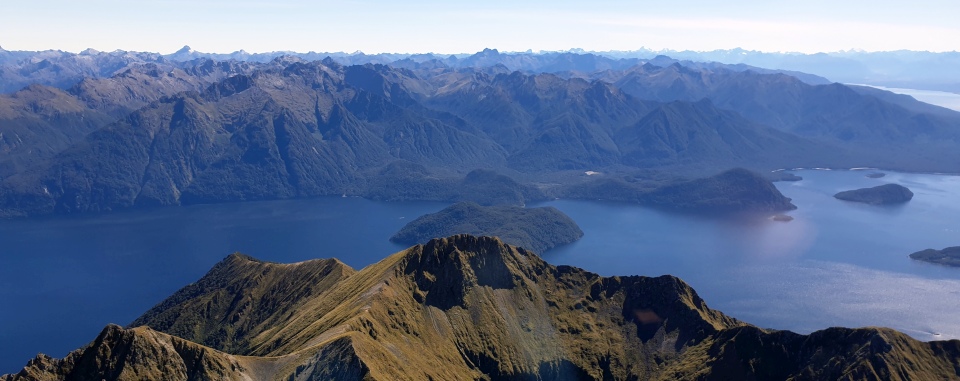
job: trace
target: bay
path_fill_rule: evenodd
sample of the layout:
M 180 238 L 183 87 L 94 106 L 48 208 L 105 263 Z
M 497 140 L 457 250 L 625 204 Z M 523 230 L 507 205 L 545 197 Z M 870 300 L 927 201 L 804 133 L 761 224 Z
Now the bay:
M 431 202 L 385 203 L 356 198 L 329 197 L 316 199 L 254 202 L 133 210 L 98 215 L 53 217 L 0 221 L 0 374 L 15 372 L 39 352 L 61 357 L 91 341 L 109 323 L 125 325 L 180 288 L 200 278 L 215 264 L 231 253 L 239 251 L 263 260 L 288 263 L 310 259 L 336 257 L 355 268 L 361 268 L 405 247 L 387 240 L 410 219 L 442 209 L 446 204 Z
M 539 204 L 554 206 L 571 216 L 586 233 L 581 241 L 543 253 L 549 263 L 575 265 L 605 275 L 677 275 L 692 285 L 711 307 L 756 325 L 806 333 L 831 326 L 891 326 L 923 340 L 960 338 L 960 270 L 911 261 L 906 255 L 921 249 L 960 245 L 960 177 L 943 175 L 893 173 L 878 179 L 866 178 L 867 171 L 835 171 L 801 170 L 802 181 L 776 184 L 800 209 L 787 213 L 796 219 L 789 222 L 773 221 L 766 216 L 719 218 L 669 213 L 632 204 L 589 201 L 557 200 Z M 0 373 L 15 372 L 39 351 L 58 357 L 91 341 L 107 323 L 126 324 L 176 290 L 197 279 L 229 253 L 240 251 L 268 261 L 288 262 L 335 257 L 359 269 L 405 247 L 387 241 L 394 232 L 416 216 L 441 210 L 446 204 L 426 202 L 385 203 L 355 198 L 333 198 L 255 202 L 124 211 L 97 215 L 0 220 Z M 831 196 L 838 191 L 893 182 L 903 184 L 915 192 L 914 200 L 899 206 L 872 206 L 839 201 Z
M 867 171 L 796 170 L 802 181 L 776 183 L 781 192 L 792 199 L 799 209 L 786 213 L 795 219 L 789 222 L 774 221 L 767 216 L 736 219 L 724 219 L 672 214 L 631 205 L 563 200 L 546 203 L 564 211 L 579 223 L 585 234 L 582 240 L 544 254 L 547 261 L 578 266 L 606 275 L 676 275 L 693 286 L 709 305 L 739 319 L 764 327 L 791 330 L 804 333 L 833 326 L 884 326 L 896 328 L 921 340 L 960 339 L 960 270 L 911 260 L 907 255 L 918 250 L 960 245 L 960 176 L 893 173 L 878 179 L 866 178 Z M 891 206 L 875 206 L 837 200 L 831 196 L 840 191 L 879 185 L 885 183 L 898 183 L 908 187 L 916 194 L 908 204 Z
M 925 90 L 904 88 L 888 87 L 873 85 L 865 85 L 858 86 L 867 86 L 899 94 L 908 95 L 919 101 L 946 108 L 956 111 L 960 111 L 960 94 L 949 92 L 930 90 Z

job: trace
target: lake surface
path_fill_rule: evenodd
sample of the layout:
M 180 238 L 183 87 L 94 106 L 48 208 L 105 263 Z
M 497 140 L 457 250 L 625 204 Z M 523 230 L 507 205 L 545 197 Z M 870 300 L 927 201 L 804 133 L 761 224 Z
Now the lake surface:
M 543 254 L 550 263 L 575 265 L 605 275 L 677 275 L 692 285 L 711 307 L 756 325 L 806 332 L 831 326 L 892 326 L 923 340 L 960 338 L 960 270 L 911 261 L 906 255 L 921 249 L 960 245 L 960 176 L 890 173 L 882 179 L 865 178 L 866 171 L 795 171 L 804 181 L 776 183 L 783 193 L 792 198 L 799 209 L 788 213 L 796 220 L 782 223 L 764 218 L 722 219 L 665 213 L 630 204 L 563 200 L 546 202 L 570 215 L 586 233 L 582 240 Z M 196 206 L 118 212 L 110 214 L 0 221 L 0 374 L 16 371 L 39 351 L 58 357 L 91 341 L 107 323 L 126 324 L 181 287 L 199 278 L 213 265 L 231 252 L 240 251 L 265 260 L 287 262 L 334 256 L 359 269 L 405 247 L 388 242 L 390 236 L 412 218 L 442 209 L 446 204 L 429 202 L 387 203 L 354 198 L 313 199 Z M 883 207 L 842 202 L 831 197 L 837 191 L 896 182 L 911 188 L 917 196 L 905 206 Z
M 387 240 L 410 219 L 442 209 L 447 204 L 424 202 L 387 203 L 355 198 L 330 198 L 208 205 L 129 211 L 92 216 L 76 216 L 0 221 L 0 374 L 15 372 L 40 351 L 58 358 L 93 340 L 107 323 L 125 325 L 180 288 L 200 278 L 215 264 L 231 253 L 239 251 L 270 262 L 295 262 L 309 259 L 336 257 L 355 268 L 360 268 L 406 247 Z
M 860 85 L 867 86 L 900 94 L 908 95 L 919 101 L 958 111 L 960 111 L 960 94 L 949 92 L 930 90 L 924 90 L 888 87 L 872 85 Z
M 960 246 L 960 176 L 891 173 L 877 180 L 864 177 L 869 171 L 808 171 L 795 171 L 804 181 L 776 183 L 781 192 L 792 198 L 798 209 L 787 213 L 796 219 L 786 223 L 762 218 L 734 220 L 678 215 L 613 203 L 560 201 L 548 202 L 571 216 L 585 232 L 584 239 L 544 254 L 549 262 L 570 264 L 603 274 L 677 275 L 692 285 L 710 306 L 745 321 L 761 326 L 805 333 L 831 326 L 891 326 L 922 340 L 960 339 L 960 270 L 909 260 L 908 254 L 924 249 Z M 836 200 L 831 196 L 839 191 L 879 185 L 885 183 L 900 183 L 915 192 L 914 200 L 899 206 L 873 206 Z

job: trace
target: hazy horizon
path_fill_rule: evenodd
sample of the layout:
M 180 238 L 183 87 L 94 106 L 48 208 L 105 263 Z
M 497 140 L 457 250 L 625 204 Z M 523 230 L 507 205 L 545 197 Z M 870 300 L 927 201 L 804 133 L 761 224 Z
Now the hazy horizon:
M 157 51 L 119 48 L 110 50 L 101 50 L 90 47 L 77 50 L 60 49 L 56 48 L 38 49 L 9 49 L 0 41 L 0 50 L 40 52 L 45 51 L 61 51 L 78 55 L 89 48 L 99 52 L 108 53 L 119 51 L 125 52 L 154 53 L 164 55 L 171 55 L 186 47 L 190 47 L 193 51 L 203 54 L 226 55 L 244 52 L 251 55 L 256 54 L 289 53 L 301 54 L 318 53 L 343 54 L 347 55 L 358 54 L 376 55 L 381 54 L 412 55 L 430 54 L 446 56 L 453 55 L 457 56 L 472 55 L 487 49 L 496 50 L 503 54 L 520 54 L 527 53 L 538 54 L 561 53 L 592 53 L 596 54 L 615 53 L 627 53 L 647 51 L 653 53 L 687 52 L 700 53 L 709 53 L 742 50 L 746 52 L 757 52 L 767 54 L 805 55 L 822 54 L 877 53 L 913 52 L 918 53 L 958 53 L 960 50 L 937 51 L 901 49 L 895 50 L 872 50 L 854 49 L 812 52 L 751 50 L 740 47 L 706 50 L 680 49 L 665 48 L 661 49 L 653 49 L 642 46 L 635 49 L 623 50 L 593 50 L 575 47 L 567 49 L 555 50 L 539 50 L 535 49 L 515 50 L 500 49 L 491 46 L 474 51 L 450 52 L 424 51 L 395 51 L 369 52 L 360 50 L 350 51 L 314 51 L 278 50 L 254 51 L 247 49 L 242 49 L 230 51 L 207 51 L 193 48 L 189 43 L 184 44 L 181 48 L 169 51 Z
M 667 4 L 645 4 L 606 0 L 586 4 L 570 1 L 530 1 L 520 4 L 498 0 L 480 3 L 452 4 L 434 0 L 416 0 L 402 4 L 367 1 L 311 2 L 300 0 L 272 1 L 179 0 L 128 2 L 113 0 L 93 0 L 81 3 L 62 0 L 41 1 L 5 4 L 5 15 L 0 17 L 0 46 L 8 50 L 58 50 L 77 52 L 90 48 L 101 51 L 122 50 L 173 53 L 186 44 L 201 52 L 223 54 L 244 50 L 251 53 L 286 51 L 301 52 L 427 53 L 462 54 L 493 48 L 508 52 L 585 50 L 598 52 L 646 49 L 705 52 L 738 48 L 752 51 L 810 53 L 862 50 L 871 52 L 904 50 L 940 52 L 960 51 L 960 29 L 953 17 L 960 13 L 960 3 L 942 0 L 921 0 L 910 4 L 890 1 L 854 1 L 834 3 L 825 0 L 771 3 L 756 1 L 739 1 L 720 4 L 704 0 L 696 0 Z

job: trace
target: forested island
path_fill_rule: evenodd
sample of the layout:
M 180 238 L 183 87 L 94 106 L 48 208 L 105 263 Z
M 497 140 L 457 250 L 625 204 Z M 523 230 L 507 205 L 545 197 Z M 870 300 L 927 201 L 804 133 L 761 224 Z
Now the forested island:
M 840 192 L 834 195 L 835 198 L 846 201 L 858 202 L 876 205 L 881 205 L 905 203 L 913 198 L 914 193 L 904 186 L 896 184 L 885 184 L 879 186 Z
M 424 215 L 407 224 L 390 239 L 395 242 L 410 244 L 424 243 L 434 238 L 443 237 L 459 234 L 468 234 L 480 236 L 495 236 L 512 245 L 523 247 L 538 253 L 544 252 L 554 247 L 574 242 L 583 236 L 583 232 L 571 218 L 553 207 L 526 208 L 514 206 L 482 206 L 472 202 L 460 202 L 435 213 Z
M 955 246 L 953 247 L 948 247 L 942 250 L 928 249 L 910 254 L 910 258 L 921 261 L 936 264 L 953 267 L 960 267 L 960 246 Z

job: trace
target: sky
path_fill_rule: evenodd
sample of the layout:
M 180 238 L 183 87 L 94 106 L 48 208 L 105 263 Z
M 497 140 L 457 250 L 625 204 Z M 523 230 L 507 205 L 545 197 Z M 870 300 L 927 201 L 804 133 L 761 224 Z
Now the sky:
M 250 53 L 275 51 L 322 52 L 472 53 L 489 47 L 505 51 L 556 51 L 577 48 L 594 51 L 650 49 L 693 50 L 701 51 L 737 48 L 773 52 L 782 51 L 810 53 L 855 49 L 870 51 L 909 50 L 960 51 L 960 0 L 900 0 L 712 1 L 704 0 L 646 1 L 495 0 L 464 2 L 433 0 L 377 1 L 355 0 L 330 1 L 324 0 L 29 0 L 0 0 L 0 47 L 9 50 L 38 50 L 55 49 L 77 52 L 90 47 L 101 51 L 126 50 L 171 53 L 186 45 L 203 52 L 227 53 L 243 49 Z

